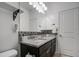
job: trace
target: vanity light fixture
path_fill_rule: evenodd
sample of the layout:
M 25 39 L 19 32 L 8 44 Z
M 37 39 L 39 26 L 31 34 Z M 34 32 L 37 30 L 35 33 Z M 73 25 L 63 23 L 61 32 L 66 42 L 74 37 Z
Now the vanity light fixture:
M 39 13 L 45 14 L 45 11 L 47 11 L 47 7 L 46 7 L 45 3 L 41 2 L 29 2 L 29 5 L 32 5 L 34 9 L 35 8 Z

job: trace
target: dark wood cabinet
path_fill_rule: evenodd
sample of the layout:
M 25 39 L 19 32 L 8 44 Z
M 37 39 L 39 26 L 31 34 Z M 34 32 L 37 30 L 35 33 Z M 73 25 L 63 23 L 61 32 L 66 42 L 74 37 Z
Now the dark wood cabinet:
M 52 45 L 51 52 L 51 56 L 53 56 L 56 50 L 56 38 L 52 40 L 52 44 L 51 47 Z
M 28 52 L 32 55 L 34 55 L 36 57 L 50 57 L 54 55 L 56 48 L 56 38 L 55 38 L 50 41 L 46 43 L 39 47 L 36 47 L 32 46 L 22 43 L 21 44 L 21 57 L 25 57 L 25 54 L 26 56 Z

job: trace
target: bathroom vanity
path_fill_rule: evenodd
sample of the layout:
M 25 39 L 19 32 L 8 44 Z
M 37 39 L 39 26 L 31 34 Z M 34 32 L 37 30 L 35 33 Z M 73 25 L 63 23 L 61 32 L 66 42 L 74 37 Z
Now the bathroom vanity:
M 25 57 L 28 53 L 33 56 L 38 57 L 52 57 L 54 55 L 56 48 L 56 36 L 52 36 L 54 37 L 46 37 L 42 38 L 38 39 L 40 38 L 34 39 L 27 39 L 27 37 L 25 41 L 21 41 L 20 43 L 21 49 L 21 57 Z

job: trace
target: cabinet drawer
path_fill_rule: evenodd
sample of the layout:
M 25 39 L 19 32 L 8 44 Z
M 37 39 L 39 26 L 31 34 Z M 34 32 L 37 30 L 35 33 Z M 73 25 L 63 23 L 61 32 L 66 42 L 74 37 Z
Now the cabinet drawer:
M 39 53 L 41 54 L 46 52 L 51 46 L 51 41 L 47 43 L 39 48 Z

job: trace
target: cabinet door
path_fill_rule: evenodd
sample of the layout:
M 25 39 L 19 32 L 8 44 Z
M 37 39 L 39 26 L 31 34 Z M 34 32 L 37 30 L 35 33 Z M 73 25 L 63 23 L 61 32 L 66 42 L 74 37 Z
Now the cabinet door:
M 52 45 L 51 56 L 53 56 L 55 54 L 56 48 L 56 38 L 52 40 Z
M 23 44 L 21 44 L 21 57 L 25 57 L 28 52 L 27 46 Z
M 28 54 L 26 53 L 30 53 L 30 55 L 37 57 L 39 56 L 38 49 L 38 48 L 31 46 L 25 44 L 21 44 L 21 56 L 24 57 Z
M 45 52 L 41 54 L 41 57 L 51 57 L 51 46 L 45 51 L 43 51 Z
M 49 41 L 49 42 L 45 44 L 39 48 L 39 52 L 40 56 L 45 57 L 50 57 L 51 55 L 51 41 Z
M 48 50 L 48 49 L 51 45 L 51 41 L 43 45 L 39 48 L 39 53 L 42 54 Z

